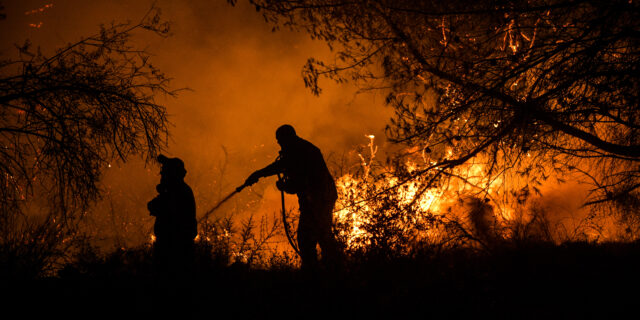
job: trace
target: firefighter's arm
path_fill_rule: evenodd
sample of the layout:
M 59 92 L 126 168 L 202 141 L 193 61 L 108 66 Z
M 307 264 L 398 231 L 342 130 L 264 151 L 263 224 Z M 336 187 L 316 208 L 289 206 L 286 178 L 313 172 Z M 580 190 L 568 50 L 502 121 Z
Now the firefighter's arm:
M 275 175 L 282 172 L 282 164 L 280 159 L 277 160 L 265 167 L 254 172 L 247 178 L 245 182 L 245 186 L 249 186 L 255 184 L 260 178 Z
M 165 199 L 164 201 L 161 196 L 158 196 L 148 202 L 147 206 L 148 210 L 149 211 L 151 216 L 155 216 L 157 217 L 163 215 L 165 210 L 166 203 Z

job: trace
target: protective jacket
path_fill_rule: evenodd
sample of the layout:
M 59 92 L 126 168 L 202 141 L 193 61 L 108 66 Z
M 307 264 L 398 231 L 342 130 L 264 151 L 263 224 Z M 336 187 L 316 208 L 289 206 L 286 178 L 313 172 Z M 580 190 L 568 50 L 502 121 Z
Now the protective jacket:
M 276 161 L 259 171 L 261 176 L 268 176 L 278 174 L 283 174 L 286 182 L 282 184 L 282 188 L 289 193 L 294 193 L 298 195 L 299 199 L 308 198 L 313 198 L 326 199 L 330 201 L 337 199 L 337 195 L 335 183 L 333 178 L 327 167 L 320 149 L 311 143 L 297 136 L 293 143 L 286 148 L 280 151 L 280 155 Z
M 297 239 L 303 268 L 314 269 L 317 262 L 316 244 L 320 245 L 323 258 L 329 264 L 335 264 L 339 259 L 338 245 L 332 231 L 333 208 L 338 196 L 334 180 L 327 167 L 321 152 L 318 148 L 308 141 L 297 136 L 280 151 L 280 155 L 276 161 L 253 174 L 263 177 L 279 174 L 284 174 L 284 182 L 278 182 L 278 188 L 289 193 L 297 194 L 300 212 L 298 224 Z
M 154 228 L 154 234 L 158 240 L 173 242 L 192 241 L 197 234 L 196 210 L 195 199 L 192 190 L 185 182 L 182 181 L 173 183 L 162 183 L 157 186 L 158 195 L 147 204 L 151 215 L 156 217 Z

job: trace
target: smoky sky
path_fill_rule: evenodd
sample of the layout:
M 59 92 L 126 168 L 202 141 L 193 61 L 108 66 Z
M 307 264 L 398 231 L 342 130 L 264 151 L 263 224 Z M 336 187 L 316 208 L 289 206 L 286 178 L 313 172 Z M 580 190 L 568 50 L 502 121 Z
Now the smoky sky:
M 336 84 L 327 79 L 320 83 L 324 93 L 315 97 L 304 85 L 300 70 L 310 56 L 332 63 L 332 53 L 323 42 L 311 40 L 307 34 L 284 29 L 274 32 L 259 13 L 245 1 L 241 1 L 234 7 L 221 0 L 180 1 L 176 0 L 142 1 L 110 0 L 2 1 L 7 18 L 0 21 L 0 54 L 4 60 L 16 55 L 15 44 L 21 44 L 28 39 L 46 55 L 82 37 L 98 32 L 100 24 L 115 22 L 138 21 L 154 5 L 162 10 L 162 18 L 171 22 L 171 37 L 163 38 L 144 32 L 135 33 L 132 44 L 153 54 L 151 62 L 172 78 L 172 89 L 189 88 L 174 98 L 156 97 L 167 108 L 171 125 L 166 155 L 183 159 L 188 170 L 186 181 L 194 188 L 199 216 L 242 182 L 252 172 L 276 159 L 278 148 L 274 135 L 276 127 L 286 123 L 293 125 L 300 136 L 316 144 L 323 152 L 332 172 L 337 173 L 349 168 L 340 167 L 344 158 L 353 157 L 353 151 L 369 142 L 365 135 L 374 134 L 376 143 L 383 149 L 389 145 L 384 138 L 384 128 L 393 112 L 383 104 L 383 93 L 370 92 L 357 94 L 353 84 Z M 95 206 L 93 218 L 96 233 L 108 237 L 132 238 L 132 234 L 146 236 L 153 221 L 146 211 L 146 202 L 154 196 L 159 170 L 155 163 L 145 164 L 140 158 L 132 157 L 126 163 L 114 162 L 102 178 L 104 199 Z M 279 195 L 273 185 L 274 179 L 265 179 L 223 208 L 222 214 L 234 210 L 263 214 L 278 211 Z M 570 187 L 551 192 L 548 203 L 552 204 L 572 192 Z M 580 203 L 571 203 L 565 212 L 572 212 Z M 295 205 L 295 198 L 288 197 L 288 203 Z
M 46 53 L 76 40 L 81 36 L 97 32 L 99 25 L 111 22 L 134 21 L 141 18 L 153 3 L 162 10 L 162 17 L 172 23 L 172 36 L 165 39 L 142 33 L 134 39 L 134 45 L 146 49 L 154 55 L 152 62 L 173 79 L 172 88 L 190 88 L 175 99 L 157 98 L 167 105 L 173 127 L 168 152 L 177 156 L 190 157 L 193 152 L 199 157 L 218 152 L 223 145 L 231 152 L 242 152 L 256 146 L 275 149 L 274 130 L 283 123 L 293 124 L 301 136 L 313 141 L 329 153 L 366 142 L 364 134 L 377 134 L 379 138 L 390 113 L 382 104 L 382 99 L 369 94 L 356 95 L 353 87 L 336 85 L 328 80 L 324 82 L 324 93 L 319 97 L 313 96 L 304 86 L 300 70 L 308 57 L 330 58 L 331 54 L 323 43 L 313 41 L 305 34 L 285 30 L 274 33 L 255 9 L 243 1 L 234 7 L 223 1 L 22 1 L 5 3 L 8 20 L 1 22 L 10 29 L 9 41 L 3 41 L 1 49 L 3 54 L 11 52 L 13 43 L 19 43 L 28 38 Z M 41 8 L 48 4 L 53 6 L 35 14 L 24 14 L 30 10 Z M 28 27 L 32 23 L 41 23 L 40 28 Z
M 315 97 L 304 85 L 301 73 L 302 67 L 308 58 L 312 57 L 331 62 L 331 53 L 324 43 L 311 40 L 308 35 L 284 29 L 276 32 L 253 7 L 243 1 L 232 7 L 225 1 L 176 1 L 65 0 L 43 1 L 27 0 L 23 1 L 4 1 L 6 20 L 0 21 L 2 41 L 0 51 L 4 58 L 16 56 L 15 44 L 21 44 L 28 39 L 46 55 L 82 37 L 98 32 L 100 24 L 140 20 L 153 4 L 161 9 L 162 18 L 171 22 L 171 37 L 163 38 L 144 32 L 135 33 L 132 44 L 153 54 L 151 62 L 172 78 L 171 88 L 188 88 L 175 98 L 157 97 L 158 101 L 166 105 L 171 123 L 169 141 L 165 154 L 184 160 L 188 172 L 186 180 L 194 189 L 200 214 L 226 192 L 241 184 L 252 171 L 261 168 L 275 159 L 278 149 L 274 134 L 276 128 L 285 123 L 293 125 L 300 136 L 316 144 L 332 167 L 359 146 L 367 144 L 366 134 L 375 134 L 377 144 L 384 145 L 384 128 L 392 112 L 385 106 L 380 93 L 357 93 L 353 85 L 338 85 L 328 80 L 321 82 L 323 93 Z M 153 164 L 144 164 L 141 159 L 133 157 L 125 163 L 117 162 L 105 170 L 103 181 L 106 198 L 120 206 L 121 215 L 133 215 L 146 222 L 150 221 L 145 211 L 146 201 L 153 197 L 158 168 Z M 253 194 L 256 205 L 271 207 L 266 199 L 273 198 L 275 208 L 278 202 L 270 179 L 258 183 Z M 104 200 L 96 208 L 105 208 Z

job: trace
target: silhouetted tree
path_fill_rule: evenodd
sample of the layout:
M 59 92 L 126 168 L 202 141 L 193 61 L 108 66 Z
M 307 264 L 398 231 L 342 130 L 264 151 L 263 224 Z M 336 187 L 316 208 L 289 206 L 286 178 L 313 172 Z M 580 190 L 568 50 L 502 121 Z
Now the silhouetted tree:
M 390 140 L 412 146 L 414 151 L 425 153 L 425 166 L 413 175 L 435 172 L 441 177 L 450 174 L 452 168 L 478 157 L 486 160 L 486 174 L 490 175 L 511 169 L 531 179 L 546 179 L 552 171 L 582 172 L 595 185 L 590 204 L 614 201 L 620 204 L 638 203 L 640 145 L 639 128 L 640 5 L 635 1 L 560 0 L 466 1 L 335 1 L 331 0 L 285 1 L 252 0 L 252 2 L 276 28 L 283 26 L 305 31 L 314 38 L 327 42 L 334 51 L 336 60 L 331 65 L 310 58 L 303 71 L 305 84 L 316 94 L 322 92 L 317 81 L 321 77 L 359 83 L 363 89 L 382 89 L 389 93 L 386 102 L 395 109 L 395 115 L 387 129 Z
M 33 49 L 29 41 L 18 47 L 17 58 L 5 58 L 0 63 L 0 233 L 4 248 L 16 237 L 29 239 L 22 242 L 60 239 L 60 233 L 72 218 L 83 214 L 88 204 L 99 197 L 98 181 L 102 172 L 115 159 L 125 160 L 131 154 L 144 154 L 148 158 L 155 156 L 166 142 L 167 122 L 165 107 L 157 103 L 155 98 L 157 94 L 173 95 L 177 92 L 168 88 L 169 79 L 150 63 L 148 51 L 136 48 L 131 42 L 132 34 L 139 30 L 147 30 L 163 37 L 168 35 L 168 25 L 160 19 L 159 12 L 155 7 L 138 23 L 113 24 L 102 26 L 99 32 L 57 50 L 50 56 L 43 54 L 40 49 Z M 22 218 L 36 210 L 43 218 L 33 224 Z M 27 236 L 20 233 L 27 229 L 34 233 Z

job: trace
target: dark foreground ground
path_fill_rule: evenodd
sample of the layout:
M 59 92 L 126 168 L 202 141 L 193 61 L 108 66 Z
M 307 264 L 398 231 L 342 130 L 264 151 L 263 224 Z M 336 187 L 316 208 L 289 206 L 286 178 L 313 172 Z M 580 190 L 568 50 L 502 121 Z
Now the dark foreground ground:
M 36 319 L 185 319 L 296 318 L 300 319 L 331 318 L 449 319 L 456 318 L 479 319 L 519 319 L 636 318 L 640 316 L 640 244 L 602 244 L 572 243 L 559 246 L 543 244 L 497 249 L 490 253 L 480 253 L 461 250 L 425 254 L 410 258 L 380 259 L 373 257 L 349 263 L 339 272 L 304 273 L 293 268 L 281 267 L 268 270 L 254 270 L 241 265 L 223 266 L 212 260 L 200 260 L 187 278 L 176 282 L 166 281 L 154 276 L 146 255 L 139 252 L 122 252 L 100 263 L 68 266 L 56 277 L 27 281 L 10 281 L 3 289 L 2 311 L 6 316 L 16 312 L 20 316 L 3 318 Z

